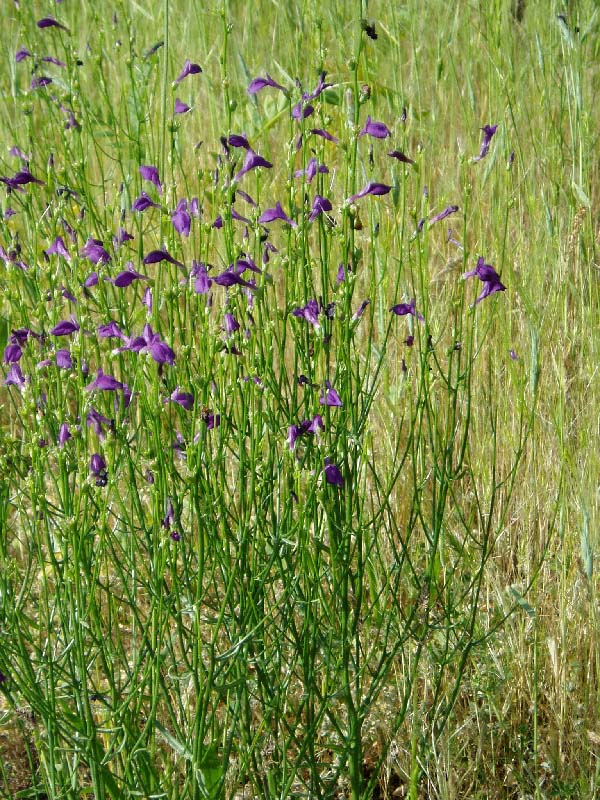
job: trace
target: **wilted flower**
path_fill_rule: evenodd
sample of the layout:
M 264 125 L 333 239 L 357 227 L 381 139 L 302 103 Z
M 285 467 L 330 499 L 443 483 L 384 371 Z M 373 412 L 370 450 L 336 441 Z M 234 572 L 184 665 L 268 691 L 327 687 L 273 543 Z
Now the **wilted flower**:
M 16 52 L 15 57 L 15 62 L 19 62 L 27 58 L 32 56 L 31 52 L 24 48 L 21 48 Z
M 339 143 L 339 139 L 323 129 L 310 129 L 310 134 L 317 135 L 325 139 L 334 143 Z
M 463 279 L 474 277 L 478 277 L 484 284 L 484 288 L 474 303 L 477 304 L 491 294 L 497 292 L 506 290 L 506 287 L 501 283 L 499 275 L 492 266 L 484 263 L 483 257 L 479 257 L 476 268 L 463 274 Z

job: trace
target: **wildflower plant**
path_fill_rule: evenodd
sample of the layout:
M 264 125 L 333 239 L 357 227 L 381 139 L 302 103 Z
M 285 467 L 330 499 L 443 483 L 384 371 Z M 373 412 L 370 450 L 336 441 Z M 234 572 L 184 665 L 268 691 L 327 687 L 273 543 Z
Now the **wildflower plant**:
M 35 717 L 31 786 L 52 796 L 85 792 L 95 797 L 281 797 L 370 797 L 383 778 L 398 736 L 407 736 L 406 792 L 417 798 L 430 758 L 450 727 L 472 664 L 510 613 L 503 607 L 482 616 L 488 567 L 506 530 L 534 423 L 538 389 L 537 329 L 506 250 L 478 221 L 478 204 L 508 181 L 495 154 L 508 144 L 501 124 L 472 123 L 473 142 L 484 132 L 478 157 L 457 158 L 451 180 L 444 180 L 407 125 L 407 115 L 382 102 L 383 90 L 370 71 L 385 26 L 355 19 L 346 64 L 327 58 L 322 40 L 314 66 L 304 55 L 296 79 L 282 63 L 246 64 L 240 31 L 226 4 L 211 11 L 211 25 L 219 24 L 220 58 L 215 59 L 206 36 L 180 38 L 175 4 L 166 1 L 153 43 L 141 33 L 138 9 L 117 2 L 109 27 L 118 68 L 107 61 L 107 33 L 92 24 L 88 50 L 77 54 L 82 10 L 57 6 L 57 16 L 31 21 L 23 3 L 14 3 L 20 39 L 10 44 L 16 118 L 6 117 L 14 153 L 3 157 L 2 269 L 7 287 L 2 305 L 3 502 L 0 550 L 0 692 L 11 714 L 26 705 Z M 530 369 L 493 344 L 519 307 L 531 332 Z M 438 289 L 431 272 L 440 253 L 453 250 L 461 264 Z M 507 374 L 515 398 L 513 418 L 503 418 L 501 385 Z M 484 284 L 475 300 L 470 277 Z M 49 137 L 33 137 L 37 120 Z

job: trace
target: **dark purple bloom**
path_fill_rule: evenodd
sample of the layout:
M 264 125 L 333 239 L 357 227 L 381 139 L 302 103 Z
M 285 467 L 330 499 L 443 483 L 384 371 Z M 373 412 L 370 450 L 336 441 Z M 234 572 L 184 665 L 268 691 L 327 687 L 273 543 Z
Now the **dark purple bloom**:
M 98 273 L 94 271 L 87 277 L 83 284 L 84 288 L 91 288 L 97 285 L 99 281 Z
M 141 274 L 135 270 L 130 265 L 129 269 L 120 272 L 114 279 L 106 278 L 106 280 L 110 282 L 115 286 L 119 288 L 127 288 L 134 280 L 148 280 L 148 276 Z
M 519 360 L 519 357 L 514 349 L 512 349 L 509 351 L 509 355 L 512 361 L 517 361 Z
M 368 135 L 375 138 L 382 139 L 391 136 L 391 132 L 384 123 L 375 121 L 368 115 L 365 125 L 359 133 L 358 136 Z
M 491 140 L 496 132 L 498 125 L 486 125 L 481 129 L 483 132 L 483 137 L 479 155 L 473 158 L 473 161 L 476 162 L 484 158 L 487 154 L 489 150 Z
M 47 28 L 54 27 L 58 28 L 67 32 L 69 32 L 67 28 L 62 24 L 55 19 L 51 17 L 44 17 L 36 23 L 38 28 L 43 29 Z
M 11 190 L 23 191 L 22 186 L 30 183 L 43 184 L 43 182 L 33 176 L 28 168 L 18 171 L 12 178 L 0 177 L 0 181 L 2 182 Z
M 253 285 L 243 279 L 233 269 L 229 268 L 219 275 L 218 275 L 213 279 L 216 284 L 227 287 L 238 285 L 249 288 L 254 288 Z
M 452 214 L 457 212 L 459 209 L 459 205 L 450 205 L 441 212 L 432 218 L 429 223 L 430 226 L 444 219 Z
M 150 207 L 159 208 L 160 210 L 160 205 L 153 201 L 146 192 L 142 190 L 141 195 L 137 198 L 136 198 L 132 204 L 132 210 L 138 212 L 143 212 Z
M 56 66 L 63 68 L 67 65 L 63 62 L 54 57 L 50 56 L 46 56 L 41 59 L 42 62 L 51 63 Z
M 401 303 L 394 306 L 390 308 L 390 311 L 399 316 L 408 315 L 412 316 L 419 320 L 419 321 L 424 322 L 424 318 L 421 314 L 416 311 L 415 300 L 414 298 L 408 303 Z
M 234 207 L 232 205 L 231 210 L 231 217 L 236 220 L 241 221 L 247 224 L 250 224 L 250 220 L 247 218 L 238 213 Z
M 47 248 L 44 252 L 47 255 L 52 255 L 54 254 L 62 256 L 67 262 L 71 262 L 71 257 L 67 249 L 64 241 L 61 236 L 57 236 L 51 246 Z
M 291 425 L 288 430 L 288 443 L 291 451 L 295 449 L 297 439 L 301 436 L 308 434 L 316 435 L 320 430 L 324 430 L 324 425 L 322 417 L 320 415 L 316 415 L 311 419 L 306 419 L 297 425 Z
M 151 165 L 143 165 L 139 167 L 139 172 L 143 179 L 148 181 L 155 185 L 159 193 L 162 194 L 162 186 L 159 177 L 158 171 L 156 167 Z
M 61 449 L 64 445 L 72 436 L 66 423 L 62 423 L 59 429 L 58 440 L 58 444 Z
M 320 404 L 332 407 L 342 407 L 342 402 L 340 397 L 336 390 L 332 387 L 329 381 L 326 381 L 326 391 L 322 392 L 319 399 Z
M 31 52 L 24 48 L 21 48 L 16 52 L 15 57 L 15 62 L 19 62 L 27 58 L 32 56 Z
M 308 103 L 303 104 L 303 101 L 299 101 L 293 108 L 291 114 L 292 118 L 299 120 L 305 119 L 314 113 L 314 108 L 312 104 Z
M 227 144 L 235 148 L 242 148 L 247 150 L 251 149 L 248 139 L 244 135 L 232 134 L 227 138 Z
M 19 344 L 11 343 L 6 346 L 4 351 L 3 360 L 5 364 L 9 364 L 16 363 L 21 359 L 22 355 L 22 350 Z
M 359 199 L 369 195 L 376 196 L 384 195 L 390 192 L 391 186 L 385 184 L 373 182 L 369 182 L 361 191 L 347 199 L 345 203 L 352 203 Z
M 187 200 L 185 199 L 180 200 L 175 210 L 172 215 L 171 220 L 174 227 L 177 232 L 187 237 L 189 237 L 191 225 L 191 218 L 187 210 Z
M 286 215 L 280 203 L 277 201 L 275 207 L 268 209 L 259 217 L 258 222 L 261 223 L 268 223 L 277 220 L 283 221 L 293 227 L 297 227 L 297 223 Z
M 26 385 L 26 380 L 24 376 L 18 363 L 13 363 L 10 367 L 4 382 L 5 386 L 15 385 L 22 389 Z
M 194 395 L 191 393 L 181 392 L 178 386 L 171 394 L 169 398 L 165 402 L 169 400 L 178 404 L 188 411 L 193 407 L 194 399 Z
M 159 335 L 152 330 L 151 326 L 148 323 L 144 326 L 142 338 L 145 346 L 139 349 L 146 349 L 157 363 L 162 364 L 166 363 L 172 366 L 175 362 L 175 353 L 166 343 L 161 340 Z M 134 342 L 138 343 L 139 336 Z M 132 347 L 129 349 L 137 349 L 137 347 Z
M 111 260 L 108 251 L 103 247 L 103 241 L 91 238 L 89 237 L 80 254 L 88 258 L 92 264 L 97 265 L 100 263 L 107 263 Z
M 62 321 L 55 326 L 49 333 L 54 336 L 58 336 L 69 335 L 80 330 L 80 326 L 72 316 L 71 321 Z
M 247 89 L 248 94 L 255 94 L 267 87 L 272 87 L 278 89 L 287 94 L 287 92 L 285 88 L 272 79 L 270 75 L 267 72 L 264 78 L 259 77 L 252 80 Z
M 336 465 L 329 462 L 329 459 L 326 459 L 326 463 L 324 468 L 324 472 L 327 483 L 343 488 L 344 484 L 343 477 L 340 470 Z
M 484 284 L 484 288 L 474 303 L 477 304 L 491 294 L 497 292 L 506 290 L 506 287 L 501 283 L 499 275 L 492 266 L 484 263 L 483 257 L 479 257 L 476 268 L 463 274 L 463 279 L 474 277 L 478 277 Z
M 189 112 L 192 108 L 177 97 L 175 101 L 174 110 L 174 114 L 183 114 Z
M 73 369 L 73 360 L 70 351 L 67 349 L 60 349 L 56 351 L 55 356 L 57 366 L 62 369 Z
M 295 177 L 302 177 L 304 174 L 308 183 L 311 183 L 317 173 L 327 174 L 329 171 L 326 166 L 318 164 L 317 159 L 313 157 L 308 162 L 306 169 L 302 170 L 298 170 L 294 173 Z
M 334 143 L 339 143 L 339 139 L 323 129 L 310 129 L 310 134 L 317 135 L 325 139 Z
M 160 262 L 164 260 L 178 266 L 183 269 L 184 269 L 183 263 L 176 260 L 165 250 L 153 250 L 144 257 L 143 262 L 146 265 Z
M 396 159 L 404 163 L 414 165 L 416 162 L 410 158 L 405 155 L 402 151 L 396 150 L 388 152 L 388 156 Z
M 6 220 L 10 218 L 16 214 L 17 212 L 11 207 L 7 207 L 4 212 L 2 217 Z
M 325 90 L 334 85 L 325 81 L 326 72 L 321 72 L 319 78 L 317 85 L 315 89 L 312 93 L 307 94 L 303 93 L 303 100 L 313 100 L 320 96 Z
M 272 163 L 268 161 L 251 149 L 247 151 L 242 169 L 238 171 L 234 177 L 234 181 L 239 181 L 246 173 L 258 167 L 272 168 Z
M 185 60 L 184 66 L 178 77 L 175 79 L 175 83 L 178 84 L 185 79 L 188 75 L 198 74 L 202 73 L 202 68 L 197 64 L 192 62 L 188 59 Z
M 320 214 L 324 212 L 328 212 L 332 210 L 332 205 L 330 201 L 326 198 L 322 196 L 317 194 L 313 200 L 311 212 L 308 219 L 309 222 L 313 222 Z
M 206 425 L 208 430 L 212 429 L 219 426 L 221 419 L 219 414 L 215 414 L 208 410 L 202 412 L 201 418 Z

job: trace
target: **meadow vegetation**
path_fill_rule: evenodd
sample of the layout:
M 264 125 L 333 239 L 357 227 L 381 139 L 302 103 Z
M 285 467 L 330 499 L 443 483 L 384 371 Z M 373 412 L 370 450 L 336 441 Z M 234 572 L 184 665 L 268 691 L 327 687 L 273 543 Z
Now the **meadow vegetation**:
M 269 2 L 4 1 L 1 20 L 0 295 L 0 793 L 13 798 L 551 798 L 596 798 L 600 783 L 600 665 L 597 574 L 598 420 L 598 81 L 600 13 L 592 0 L 370 3 L 341 0 Z

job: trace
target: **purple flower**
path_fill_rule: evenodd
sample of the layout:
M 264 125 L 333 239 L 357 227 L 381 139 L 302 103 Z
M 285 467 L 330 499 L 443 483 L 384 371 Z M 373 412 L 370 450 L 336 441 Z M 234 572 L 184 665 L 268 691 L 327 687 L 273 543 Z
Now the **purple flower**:
M 294 174 L 295 177 L 302 177 L 304 174 L 308 183 L 311 183 L 317 173 L 325 174 L 329 172 L 328 168 L 324 165 L 318 164 L 317 159 L 312 157 L 304 170 L 297 170 Z
M 167 402 L 169 400 L 178 404 L 188 411 L 193 407 L 194 399 L 194 395 L 191 393 L 181 392 L 178 386 L 171 394 L 170 397 L 163 402 Z
M 208 431 L 216 427 L 220 426 L 221 419 L 219 414 L 215 414 L 208 410 L 204 410 L 201 415 L 202 421 L 206 424 Z
M 322 196 L 317 194 L 313 200 L 311 212 L 308 219 L 309 222 L 313 222 L 321 213 L 328 212 L 332 210 L 332 205 L 330 201 L 326 198 Z
M 43 29 L 47 28 L 54 27 L 58 28 L 67 32 L 69 32 L 67 28 L 62 24 L 52 17 L 44 17 L 36 23 L 38 28 Z
M 80 252 L 81 255 L 87 257 L 93 265 L 97 265 L 100 263 L 107 263 L 111 260 L 108 251 L 103 247 L 103 241 L 91 238 L 89 238 Z
M 292 118 L 299 120 L 305 119 L 314 113 L 314 109 L 313 105 L 308 102 L 304 104 L 303 101 L 299 101 L 293 108 L 291 114 Z
M 306 434 L 316 435 L 320 430 L 324 430 L 324 425 L 322 417 L 320 415 L 316 415 L 311 419 L 306 419 L 297 425 L 291 425 L 288 430 L 288 438 L 287 440 L 291 451 L 295 449 L 297 438 Z
M 272 163 L 268 161 L 251 149 L 247 151 L 242 169 L 238 171 L 234 177 L 234 181 L 239 181 L 246 173 L 258 167 L 272 168 Z
M 209 291 L 213 281 L 209 278 L 206 266 L 203 262 L 199 263 L 194 260 L 190 277 L 195 279 L 194 286 L 194 291 L 198 294 L 207 294 Z
M 99 453 L 95 453 L 91 456 L 89 469 L 91 477 L 95 478 L 95 485 L 101 487 L 106 486 L 108 478 L 107 474 L 106 463 L 103 457 Z
M 56 351 L 55 356 L 57 366 L 62 369 L 73 369 L 73 360 L 70 351 L 67 349 L 60 349 Z
M 369 195 L 374 196 L 379 196 L 384 195 L 390 192 L 391 186 L 385 184 L 373 182 L 369 182 L 360 192 L 348 198 L 345 202 L 350 203 Z
M 22 390 L 26 384 L 26 380 L 24 376 L 18 363 L 13 363 L 10 367 L 7 373 L 4 383 L 5 386 L 16 385 Z
M 178 266 L 184 270 L 184 266 L 182 262 L 178 261 L 174 258 L 165 250 L 153 250 L 144 257 L 143 262 L 146 265 L 160 262 L 164 260 Z
M 506 287 L 501 283 L 499 275 L 492 266 L 484 263 L 483 257 L 479 257 L 476 268 L 463 274 L 463 279 L 473 277 L 477 277 L 484 283 L 484 287 L 482 291 L 475 301 L 475 305 L 491 294 L 501 291 L 505 291 Z
M 147 308 L 149 314 L 152 312 L 153 304 L 153 300 L 151 288 L 149 286 L 145 289 L 142 301 L 143 305 Z
M 202 73 L 202 68 L 197 64 L 192 62 L 188 59 L 186 59 L 184 66 L 178 77 L 175 80 L 175 84 L 178 84 L 185 79 L 188 75 L 198 74 Z
M 180 200 L 175 210 L 172 215 L 171 220 L 174 227 L 177 232 L 187 237 L 189 236 L 191 227 L 191 218 L 187 210 L 187 200 L 185 199 Z
M 70 321 L 62 321 L 52 328 L 50 334 L 54 336 L 60 336 L 69 335 L 80 330 L 80 327 L 73 316 Z
M 486 125 L 481 129 L 483 132 L 483 137 L 479 155 L 473 158 L 474 163 L 475 162 L 479 161 L 485 157 L 489 151 L 490 143 L 498 127 L 497 123 L 496 125 Z
M 230 337 L 235 331 L 239 330 L 240 326 L 234 316 L 230 313 L 225 313 L 224 318 L 224 324 L 223 329 Z
M 450 205 L 441 212 L 432 218 L 429 223 L 430 228 L 434 224 L 444 219 L 452 214 L 457 212 L 459 209 L 459 205 Z
M 101 338 L 118 338 L 125 341 L 127 337 L 125 336 L 115 321 L 111 321 L 110 323 L 103 325 L 99 326 L 97 329 L 98 336 Z
M 98 368 L 97 377 L 89 384 L 85 388 L 86 391 L 98 390 L 107 391 L 114 391 L 124 389 L 125 385 L 112 376 L 105 374 L 101 368 Z
M 221 286 L 230 287 L 234 285 L 238 285 L 249 288 L 254 288 L 253 285 L 243 279 L 233 269 L 229 268 L 213 279 L 216 284 Z
M 405 155 L 402 151 L 396 150 L 388 152 L 388 156 L 396 159 L 404 163 L 414 165 L 416 162 L 410 158 Z
M 252 95 L 256 94 L 263 89 L 267 87 L 275 88 L 287 94 L 287 90 L 281 85 L 274 81 L 267 72 L 265 78 L 257 77 L 251 81 L 247 89 L 248 94 Z
M 361 304 L 357 310 L 353 315 L 352 320 L 355 321 L 359 319 L 362 315 L 366 309 L 370 302 L 370 300 L 366 298 Z
M 22 355 L 22 350 L 19 344 L 11 343 L 6 346 L 4 351 L 3 360 L 5 364 L 9 364 L 16 363 L 21 359 Z
M 245 135 L 232 134 L 228 137 L 227 142 L 228 145 L 235 148 L 242 148 L 247 150 L 251 149 L 249 142 Z
M 408 303 L 402 303 L 392 306 L 389 311 L 399 316 L 408 315 L 412 316 L 424 323 L 425 319 L 420 313 L 416 312 L 415 301 L 414 298 Z
M 136 280 L 148 280 L 148 276 L 141 274 L 132 268 L 130 263 L 129 268 L 119 273 L 114 279 L 110 278 L 104 278 L 118 288 L 125 288 L 129 286 Z
M 343 404 L 339 395 L 335 389 L 333 389 L 329 381 L 325 382 L 326 387 L 326 391 L 322 392 L 319 399 L 320 404 L 332 407 L 342 407 Z
M 67 249 L 64 241 L 61 236 L 57 236 L 52 245 L 45 250 L 44 253 L 49 256 L 54 254 L 62 256 L 67 262 L 71 262 L 71 257 Z
M 318 318 L 319 312 L 319 305 L 315 299 L 311 299 L 304 307 L 298 307 L 292 310 L 292 314 L 297 317 L 304 319 L 316 328 L 320 327 Z
M 150 207 L 159 208 L 160 210 L 160 205 L 155 202 L 150 198 L 146 192 L 142 190 L 141 195 L 137 198 L 136 198 L 132 204 L 132 210 L 138 212 L 143 212 Z
M 66 63 L 61 61 L 54 57 L 48 56 L 41 58 L 41 62 L 51 63 L 56 66 L 63 68 L 65 68 L 66 67 Z
M 17 63 L 27 58 L 28 57 L 32 57 L 32 56 L 31 52 L 24 48 L 20 48 L 16 53 L 15 56 L 15 60 Z
M 51 78 L 42 75 L 40 76 L 33 77 L 30 83 L 30 88 L 33 90 L 47 86 L 53 82 Z
M 159 176 L 158 171 L 156 167 L 151 165 L 143 165 L 139 167 L 139 172 L 143 179 L 148 181 L 155 185 L 159 193 L 161 196 L 163 191 Z
M 358 136 L 368 135 L 375 138 L 382 139 L 391 136 L 391 132 L 384 123 L 375 121 L 368 115 L 365 125 L 359 133 Z
M 335 143 L 339 143 L 339 139 L 323 129 L 311 129 L 310 132 L 311 134 L 320 136 L 328 141 Z
M 173 366 L 175 362 L 175 353 L 166 343 L 161 340 L 159 334 L 155 333 L 150 325 L 146 323 L 141 336 L 136 337 L 129 341 L 129 344 L 118 350 L 130 350 L 134 352 L 140 352 L 144 350 L 150 353 L 154 361 L 160 364 L 168 363 L 166 364 Z
M 343 477 L 339 468 L 334 464 L 330 463 L 330 459 L 326 459 L 324 470 L 325 478 L 327 483 L 343 488 L 344 484 Z
M 28 168 L 18 171 L 12 178 L 0 177 L 0 181 L 2 182 L 11 190 L 23 191 L 22 186 L 30 183 L 34 183 L 43 185 L 43 181 L 38 179 L 33 176 Z
M 108 418 L 99 413 L 94 407 L 91 407 L 86 416 L 86 426 L 92 427 L 99 439 L 103 439 L 105 435 L 102 426 L 103 425 L 107 426 L 110 430 L 114 430 L 114 420 Z
M 268 223 L 276 220 L 280 220 L 288 224 L 293 227 L 297 227 L 297 223 L 295 222 L 285 214 L 280 203 L 277 201 L 275 207 L 268 209 L 259 217 L 258 222 L 261 223 Z
M 134 236 L 127 232 L 124 228 L 120 227 L 117 231 L 113 238 L 113 244 L 116 249 L 126 242 L 134 239 Z
M 191 110 L 191 106 L 188 105 L 182 101 L 177 97 L 175 101 L 174 110 L 174 114 L 183 114 L 188 112 Z
M 58 440 L 58 444 L 61 449 L 64 445 L 72 436 L 66 423 L 62 423 L 59 429 Z

